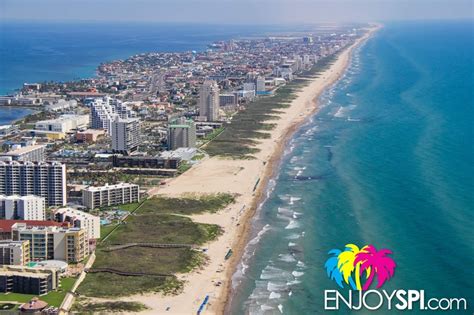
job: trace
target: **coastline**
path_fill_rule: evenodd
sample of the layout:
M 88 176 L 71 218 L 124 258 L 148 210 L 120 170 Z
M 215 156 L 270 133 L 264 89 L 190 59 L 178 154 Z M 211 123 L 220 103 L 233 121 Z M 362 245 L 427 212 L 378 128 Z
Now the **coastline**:
M 178 275 L 178 278 L 186 282 L 183 292 L 176 296 L 164 296 L 158 293 L 154 293 L 129 297 L 123 300 L 140 302 L 148 306 L 149 310 L 142 312 L 151 314 L 162 311 L 169 307 L 172 314 L 188 314 L 196 311 L 207 294 L 210 298 L 205 314 L 223 314 L 230 299 L 231 287 L 231 279 L 240 260 L 248 241 L 252 227 L 251 220 L 263 199 L 269 181 L 274 175 L 277 166 L 287 143 L 296 130 L 313 114 L 319 109 L 318 99 L 322 92 L 337 81 L 348 66 L 353 49 L 369 38 L 380 26 L 372 28 L 362 37 L 339 53 L 336 60 L 323 72 L 300 91 L 289 107 L 283 111 L 275 129 L 271 131 L 271 137 L 260 141 L 258 145 L 260 152 L 256 153 L 254 160 L 229 160 L 216 157 L 206 159 L 182 175 L 168 182 L 166 186 L 150 190 L 150 194 L 161 194 L 171 196 L 177 196 L 187 193 L 206 193 L 227 192 L 237 194 L 236 203 L 215 214 L 205 214 L 190 216 L 196 222 L 220 224 L 226 232 L 216 240 L 206 245 L 209 263 L 205 266 L 188 274 Z M 225 254 L 231 247 L 234 253 L 228 261 L 224 259 Z

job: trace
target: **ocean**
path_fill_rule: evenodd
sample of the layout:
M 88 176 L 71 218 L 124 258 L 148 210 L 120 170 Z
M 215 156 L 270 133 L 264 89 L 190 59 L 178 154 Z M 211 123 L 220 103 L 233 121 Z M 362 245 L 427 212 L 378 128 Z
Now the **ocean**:
M 0 21 L 0 94 L 11 93 L 16 89 L 20 88 L 24 82 L 63 81 L 92 77 L 100 63 L 119 59 L 123 59 L 138 53 L 159 52 L 201 51 L 206 49 L 208 45 L 215 41 L 255 35 L 260 35 L 286 29 L 281 26 L 223 25 L 158 23 L 106 22 L 50 22 Z M 298 27 L 298 30 L 304 30 L 306 27 Z
M 247 36 L 259 35 L 286 29 L 281 26 L 224 25 L 158 23 L 82 22 L 37 22 L 0 20 L 0 95 L 15 93 L 25 82 L 64 81 L 93 77 L 99 64 L 104 62 L 120 59 L 124 59 L 138 53 L 155 52 L 176 52 L 194 50 L 199 51 L 205 50 L 208 44 L 218 40 L 224 40 Z M 0 124 L 7 124 L 30 113 L 29 109 L 13 110 L 0 107 Z M 305 30 L 305 27 L 298 27 L 298 30 Z
M 288 144 L 277 173 L 269 184 L 267 195 L 252 223 L 253 229 L 250 242 L 233 280 L 232 298 L 227 314 L 324 314 L 324 290 L 336 290 L 347 295 L 348 288 L 341 289 L 326 274 L 325 265 L 330 249 L 344 250 L 346 244 L 366 245 L 371 243 L 379 250 L 385 247 L 394 253 L 390 255 L 396 264 L 394 275 L 381 288 L 388 291 L 400 289 L 424 290 L 426 298 L 462 297 L 467 299 L 469 311 L 455 310 L 453 314 L 472 314 L 474 299 L 474 181 L 474 23 L 470 21 L 447 21 L 443 22 L 422 22 L 388 23 L 363 45 L 354 51 L 350 65 L 341 79 L 320 97 L 321 108 L 294 136 Z M 397 312 L 381 308 L 376 311 L 352 311 L 358 314 L 388 314 Z M 334 314 L 352 314 L 345 307 L 341 306 Z M 415 310 L 398 313 L 430 313 Z

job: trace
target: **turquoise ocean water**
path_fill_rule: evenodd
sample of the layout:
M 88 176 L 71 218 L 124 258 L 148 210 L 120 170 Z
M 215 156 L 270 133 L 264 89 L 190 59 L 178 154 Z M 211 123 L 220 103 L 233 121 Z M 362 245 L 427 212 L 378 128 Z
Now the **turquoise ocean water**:
M 474 299 L 474 116 L 474 25 L 472 21 L 463 22 L 389 23 L 364 45 L 354 52 L 351 64 L 340 81 L 321 96 L 321 110 L 300 129 L 289 143 L 277 175 L 270 183 L 268 194 L 253 222 L 253 233 L 243 259 L 233 279 L 233 295 L 227 313 L 236 314 L 324 314 L 324 291 L 339 288 L 327 277 L 324 266 L 329 250 L 351 243 L 361 246 L 368 244 L 392 250 L 397 265 L 394 277 L 383 286 L 384 290 L 407 289 L 425 290 L 426 297 L 463 297 L 468 299 L 469 311 L 452 311 L 453 314 L 472 314 Z M 380 311 L 361 312 L 357 314 L 389 314 L 397 312 Z M 337 314 L 350 314 L 341 309 Z

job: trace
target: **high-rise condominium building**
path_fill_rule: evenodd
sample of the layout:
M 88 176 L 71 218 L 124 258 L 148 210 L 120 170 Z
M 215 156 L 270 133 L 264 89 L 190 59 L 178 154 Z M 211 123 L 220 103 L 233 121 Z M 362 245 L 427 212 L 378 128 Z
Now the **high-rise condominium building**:
M 17 223 L 12 226 L 12 239 L 16 241 L 23 241 L 28 240 L 30 244 L 30 257 L 31 261 L 53 260 L 60 260 L 74 263 L 82 261 L 89 254 L 89 247 L 86 229 L 74 228 L 65 228 L 53 226 L 29 226 L 25 223 Z
M 89 187 L 83 190 L 82 189 L 83 199 L 83 205 L 90 209 L 100 208 L 100 207 L 117 205 L 138 202 L 140 199 L 139 186 L 135 184 L 124 183 L 120 183 L 115 185 L 107 185 L 96 187 Z
M 196 147 L 196 127 L 194 121 L 191 120 L 187 120 L 183 117 L 173 121 L 169 124 L 168 129 L 168 147 L 170 150 L 174 150 L 178 148 L 192 148 Z
M 21 196 L 32 195 L 40 196 L 46 198 L 46 204 L 50 206 L 61 206 L 66 204 L 66 169 L 65 165 L 58 162 L 18 162 L 0 161 L 0 194 L 5 195 L 14 195 L 16 194 Z
M 206 80 L 201 87 L 200 90 L 199 108 L 200 112 L 200 120 L 211 121 L 215 121 L 219 120 L 219 88 L 216 81 L 210 80 Z
M 0 195 L 0 219 L 9 220 L 45 220 L 45 198 L 43 197 L 31 195 L 24 196 L 14 195 L 8 196 Z
M 137 118 L 129 118 L 125 119 L 117 117 L 112 123 L 112 131 L 111 135 L 112 139 L 112 148 L 114 152 L 118 152 L 127 154 L 130 152 L 135 151 L 140 143 L 140 120 Z
M 93 129 L 105 129 L 110 136 L 112 133 L 112 124 L 117 117 L 124 119 L 136 117 L 136 113 L 130 108 L 119 100 L 107 97 L 101 99 L 97 99 L 91 104 L 90 127 Z

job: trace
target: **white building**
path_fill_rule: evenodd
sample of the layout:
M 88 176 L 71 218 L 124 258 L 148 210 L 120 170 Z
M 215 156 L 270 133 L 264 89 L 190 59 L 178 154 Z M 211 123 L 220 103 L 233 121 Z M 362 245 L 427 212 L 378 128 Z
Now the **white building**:
M 73 227 L 85 229 L 89 240 L 100 239 L 100 217 L 92 215 L 88 213 L 78 210 L 71 208 L 61 208 L 53 211 L 54 220 L 58 222 L 69 222 L 71 225 Z
M 77 101 L 75 100 L 70 100 L 61 99 L 51 102 L 46 102 L 45 105 L 46 110 L 49 111 L 55 112 L 56 111 L 61 111 L 71 109 L 77 107 Z
M 41 221 L 45 220 L 45 209 L 46 205 L 44 197 L 34 196 L 35 195 L 20 196 L 16 195 L 8 196 L 0 195 L 0 219 L 13 220 L 37 220 Z
M 199 106 L 200 114 L 199 119 L 205 121 L 215 121 L 219 120 L 219 88 L 216 81 L 210 80 L 206 80 L 201 87 L 200 90 Z
M 44 161 L 45 157 L 45 151 L 46 145 L 31 145 L 29 146 L 21 147 L 17 149 L 12 150 L 6 153 L 2 153 L 0 156 L 0 160 L 18 161 L 22 161 L 39 162 Z
M 117 116 L 112 123 L 112 131 L 111 135 L 112 139 L 112 148 L 114 152 L 119 152 L 128 153 L 132 151 L 135 151 L 140 143 L 140 120 L 137 118 L 130 118 L 124 119 Z
M 35 127 L 36 130 L 46 131 L 50 131 L 63 133 L 67 133 L 72 131 L 76 129 L 87 128 L 89 121 L 89 115 L 74 115 L 66 114 L 68 115 L 63 115 L 56 119 L 46 120 L 36 122 Z
M 183 116 L 182 118 L 175 120 L 169 124 L 168 129 L 168 147 L 170 150 L 174 150 L 178 148 L 192 148 L 196 147 L 196 126 L 193 120 L 186 120 Z
M 58 162 L 34 162 L 0 161 L 0 194 L 7 195 L 14 195 L 16 194 L 21 196 L 32 195 L 44 197 L 48 206 L 61 206 L 66 204 L 66 166 Z
M 91 109 L 90 124 L 92 129 L 105 129 L 110 136 L 112 133 L 112 124 L 114 120 L 118 117 L 125 119 L 132 118 L 136 117 L 136 113 L 129 107 L 118 100 L 108 97 L 95 99 L 90 105 Z
M 107 185 L 95 187 L 92 186 L 82 190 L 83 198 L 83 205 L 88 208 L 92 209 L 109 206 L 132 203 L 140 201 L 139 186 L 135 184 L 124 183 L 120 183 L 115 185 Z

